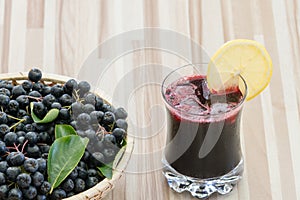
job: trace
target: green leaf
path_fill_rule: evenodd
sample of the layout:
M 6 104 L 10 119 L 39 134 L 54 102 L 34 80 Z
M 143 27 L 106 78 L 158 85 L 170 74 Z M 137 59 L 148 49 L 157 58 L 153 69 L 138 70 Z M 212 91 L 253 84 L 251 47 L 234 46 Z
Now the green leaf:
M 127 142 L 124 138 L 121 143 L 122 148 L 123 147 L 127 145 Z
M 70 125 L 57 124 L 55 127 L 55 138 L 58 139 L 58 138 L 70 135 L 77 135 L 77 134 L 74 128 Z
M 43 119 L 39 119 L 34 113 L 33 110 L 34 102 L 31 102 L 30 105 L 31 112 L 31 116 L 34 122 L 39 123 L 48 123 L 53 121 L 57 118 L 59 114 L 59 110 L 55 108 L 54 108 L 49 111 L 48 112 Z
M 63 181 L 72 171 L 78 164 L 85 151 L 85 149 L 89 141 L 89 138 L 82 138 L 77 135 L 70 135 L 68 136 L 61 137 L 55 140 L 50 149 L 48 157 L 48 163 L 47 167 L 48 177 L 48 182 L 52 185 L 50 193 L 54 190 L 53 189 L 59 186 Z
M 102 175 L 109 179 L 113 178 L 112 177 L 112 167 L 113 163 L 111 163 L 113 162 L 109 163 L 106 165 L 99 167 L 97 167 L 99 171 L 100 171 Z

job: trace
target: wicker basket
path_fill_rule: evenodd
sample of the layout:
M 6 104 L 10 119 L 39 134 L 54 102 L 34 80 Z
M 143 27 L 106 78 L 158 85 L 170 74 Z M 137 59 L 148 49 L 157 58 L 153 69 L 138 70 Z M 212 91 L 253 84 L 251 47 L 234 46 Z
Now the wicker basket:
M 116 182 L 122 177 L 124 173 L 123 173 L 128 163 L 133 150 L 134 143 L 134 139 L 127 134 L 127 143 L 126 148 L 123 152 L 118 154 L 118 158 L 117 165 L 113 171 L 113 176 L 111 180 L 106 178 L 99 183 L 95 186 L 83 192 L 73 196 L 65 199 L 66 200 L 86 200 L 90 199 L 92 200 L 101 199 L 109 193 L 113 189 Z M 70 77 L 53 74 L 47 74 L 43 73 L 42 81 L 48 84 L 62 84 L 71 78 Z M 10 80 L 16 83 L 20 83 L 23 81 L 28 79 L 27 72 L 22 72 L 18 73 L 14 73 L 0 74 L 0 80 Z M 106 96 L 102 95 L 100 91 L 95 92 L 104 98 L 106 102 L 110 102 L 110 99 Z M 130 131 L 130 126 L 129 129 Z

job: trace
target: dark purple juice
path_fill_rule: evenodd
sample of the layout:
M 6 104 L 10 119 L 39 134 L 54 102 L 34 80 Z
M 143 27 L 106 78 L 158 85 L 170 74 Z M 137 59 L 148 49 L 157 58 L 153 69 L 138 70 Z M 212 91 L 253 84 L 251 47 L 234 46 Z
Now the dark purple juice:
M 241 102 L 244 98 L 241 92 L 237 87 L 229 89 L 223 93 L 211 93 L 207 87 L 205 76 L 200 76 L 185 77 L 169 85 L 165 91 L 164 97 L 167 102 L 168 131 L 167 144 L 165 155 L 166 161 L 176 170 L 180 173 L 191 177 L 204 178 L 210 178 L 224 175 L 231 171 L 238 165 L 242 158 L 240 142 L 240 128 Z

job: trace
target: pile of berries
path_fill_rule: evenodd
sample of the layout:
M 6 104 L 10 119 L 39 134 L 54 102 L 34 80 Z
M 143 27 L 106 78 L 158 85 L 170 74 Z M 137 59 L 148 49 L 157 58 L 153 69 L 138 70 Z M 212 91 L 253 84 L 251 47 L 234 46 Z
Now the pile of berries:
M 123 108 L 117 108 L 107 103 L 98 95 L 90 92 L 90 84 L 85 81 L 78 82 L 72 78 L 63 84 L 47 84 L 42 79 L 42 72 L 38 69 L 31 69 L 28 74 L 28 79 L 20 83 L 13 80 L 0 80 L 0 196 L 0 200 L 5 199 L 35 199 L 39 200 L 50 199 L 61 199 L 75 195 L 94 186 L 105 178 L 96 168 L 106 163 L 111 163 L 114 159 L 126 137 L 127 128 L 128 126 L 126 121 L 127 113 Z M 47 180 L 47 160 L 50 147 L 55 139 L 55 124 L 68 124 L 73 126 L 79 136 L 89 138 L 89 142 L 84 154 L 79 163 L 75 168 L 61 184 L 50 193 L 51 184 Z M 54 121 L 47 123 L 35 123 L 30 112 L 30 103 L 33 102 L 33 112 L 39 119 L 43 119 L 50 109 L 57 108 L 59 111 L 59 115 Z

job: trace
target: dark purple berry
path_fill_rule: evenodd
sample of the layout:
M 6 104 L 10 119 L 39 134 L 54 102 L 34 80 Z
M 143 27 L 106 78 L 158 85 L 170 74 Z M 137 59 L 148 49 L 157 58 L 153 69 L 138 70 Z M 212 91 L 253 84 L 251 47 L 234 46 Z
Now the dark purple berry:
M 47 113 L 47 112 L 46 108 L 42 102 L 34 102 L 33 105 L 33 112 L 39 119 L 43 119 Z
M 38 164 L 37 160 L 32 158 L 29 158 L 25 160 L 24 163 L 24 168 L 27 172 L 32 173 L 36 172 L 38 169 Z
M 8 112 L 13 114 L 18 112 L 19 110 L 19 103 L 15 100 L 10 100 L 8 106 L 7 105 Z
M 28 140 L 28 143 L 34 145 L 32 144 L 36 144 L 38 140 L 37 133 L 35 132 L 27 132 L 25 136 L 25 139 Z
M 78 85 L 79 93 L 81 97 L 83 97 L 85 93 L 86 95 L 87 91 L 88 93 L 91 87 L 90 84 L 86 81 L 80 81 Z
M 4 142 L 5 142 L 7 146 L 13 146 L 14 144 L 14 142 L 15 144 L 17 140 L 17 136 L 16 133 L 12 132 L 7 133 L 4 137 Z
M 22 173 L 18 175 L 16 179 L 16 182 L 20 188 L 28 188 L 30 185 L 32 181 L 31 176 L 29 174 L 25 173 Z
M 72 95 L 73 91 L 77 89 L 78 87 L 77 81 L 73 79 L 68 80 L 64 85 L 63 88 L 66 93 L 70 95 Z
M 6 159 L 8 164 L 11 166 L 18 166 L 22 165 L 25 159 L 25 157 L 23 153 L 21 152 L 11 152 L 7 157 Z
M 85 181 L 83 179 L 79 178 L 76 178 L 74 183 L 75 183 L 74 191 L 77 193 L 79 193 L 85 190 Z
M 10 181 L 15 182 L 17 177 L 21 172 L 21 171 L 20 167 L 8 167 L 6 173 L 7 179 Z
M 41 194 L 47 194 L 49 191 L 50 193 L 51 185 L 49 182 L 45 181 L 44 181 L 40 187 L 40 190 L 39 190 Z
M 32 90 L 33 85 L 31 81 L 27 80 L 25 80 L 22 84 L 23 89 L 27 92 L 30 92 L 31 88 Z
M 34 68 L 30 70 L 28 74 L 28 79 L 32 81 L 33 82 L 37 82 L 42 78 L 42 74 L 41 70 L 37 69 L 38 68 Z
M 94 177 L 88 177 L 86 181 L 86 187 L 89 188 L 96 186 L 95 185 L 99 183 L 99 182 L 98 178 Z
M 34 186 L 37 187 L 41 186 L 44 181 L 44 175 L 38 171 L 36 171 L 32 176 L 32 181 Z
M 0 124 L 6 124 L 8 120 L 7 118 L 7 114 L 4 112 L 0 112 Z
M 58 98 L 64 94 L 64 91 L 62 86 L 58 84 L 57 84 L 53 86 L 52 86 L 51 90 L 51 94 L 55 96 L 57 98 Z
M 69 192 L 73 190 L 74 188 L 74 184 L 73 180 L 69 178 L 70 179 L 66 179 L 62 184 L 62 189 L 63 189 L 67 192 Z
M 26 93 L 27 92 L 23 89 L 22 85 L 16 85 L 18 86 L 14 86 L 12 89 L 12 96 L 15 98 L 21 95 L 25 95 Z
M 6 177 L 4 173 L 0 172 L 0 185 L 2 185 L 6 183 Z
M 66 197 L 66 193 L 63 189 L 59 189 L 58 187 L 58 189 L 54 189 L 52 195 L 51 193 L 51 198 L 55 200 L 60 200 Z
M 6 108 L 9 103 L 10 99 L 8 96 L 1 94 L 0 95 L 0 106 L 4 108 Z
M 9 190 L 8 195 L 8 200 L 21 200 L 23 199 L 22 196 L 23 195 L 21 190 L 17 188 L 11 188 L 13 189 Z
M 35 198 L 37 195 L 37 191 L 36 187 L 30 186 L 27 188 L 23 189 L 23 194 L 25 197 L 26 198 L 30 200 Z

